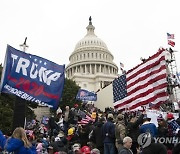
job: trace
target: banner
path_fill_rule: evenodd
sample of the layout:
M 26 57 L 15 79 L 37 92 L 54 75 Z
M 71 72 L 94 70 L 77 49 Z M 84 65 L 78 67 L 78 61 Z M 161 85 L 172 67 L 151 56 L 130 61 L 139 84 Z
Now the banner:
M 166 120 L 167 118 L 166 117 L 168 113 L 167 112 L 163 112 L 158 110 L 146 110 L 147 115 L 150 119 L 151 117 L 151 122 L 153 123 L 157 126 L 158 126 L 157 117 L 161 114 L 164 119 Z M 180 116 L 178 114 L 180 113 L 172 113 L 176 121 L 176 119 Z
M 94 92 L 90 92 L 88 91 L 83 89 L 79 89 L 78 93 L 76 97 L 77 100 L 86 101 L 96 101 L 97 99 L 97 94 L 93 93 Z
M 41 105 L 47 105 L 55 109 L 58 107 L 58 104 L 61 97 L 64 86 L 65 77 L 64 73 L 65 69 L 65 65 L 59 65 L 48 60 L 40 57 L 23 52 L 16 49 L 8 45 L 7 48 L 5 60 L 3 68 L 3 72 L 2 74 L 0 88 L 0 92 L 6 93 L 13 94 L 19 97 L 28 101 L 35 102 Z

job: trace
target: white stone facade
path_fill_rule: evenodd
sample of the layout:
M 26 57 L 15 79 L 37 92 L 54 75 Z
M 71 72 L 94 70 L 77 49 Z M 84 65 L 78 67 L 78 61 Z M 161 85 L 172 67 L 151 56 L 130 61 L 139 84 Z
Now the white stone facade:
M 66 70 L 66 77 L 73 80 L 83 89 L 96 92 L 99 88 L 100 89 L 111 82 L 116 78 L 118 73 L 118 69 L 117 65 L 113 62 L 114 57 L 108 49 L 105 43 L 94 34 L 94 30 L 95 28 L 92 24 L 91 20 L 90 18 L 89 23 L 89 24 L 86 29 L 87 29 L 87 33 L 84 38 L 79 41 L 76 45 L 74 50 L 70 56 L 69 59 L 70 63 L 67 65 Z

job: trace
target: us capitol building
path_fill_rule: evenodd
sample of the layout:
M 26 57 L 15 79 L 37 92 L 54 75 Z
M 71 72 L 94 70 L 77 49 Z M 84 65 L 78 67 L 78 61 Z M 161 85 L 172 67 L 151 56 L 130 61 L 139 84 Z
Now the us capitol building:
M 81 39 L 76 45 L 74 50 L 70 56 L 69 59 L 70 63 L 67 65 L 66 70 L 66 77 L 73 80 L 83 89 L 85 89 L 89 91 L 93 91 L 95 92 L 102 88 L 106 86 L 116 78 L 118 73 L 118 69 L 117 65 L 113 62 L 114 57 L 108 49 L 107 45 L 99 38 L 96 36 L 94 32 L 95 28 L 92 24 L 92 20 L 90 16 L 89 18 L 89 25 L 85 28 L 87 29 L 87 33 L 84 38 Z

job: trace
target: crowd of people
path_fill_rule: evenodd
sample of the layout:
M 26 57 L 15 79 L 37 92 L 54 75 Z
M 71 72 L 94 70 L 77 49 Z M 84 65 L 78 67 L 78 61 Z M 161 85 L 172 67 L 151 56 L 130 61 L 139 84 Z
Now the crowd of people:
M 151 122 L 151 118 L 147 117 L 146 111 L 138 111 L 134 112 L 126 111 L 115 111 L 111 108 L 107 108 L 104 112 L 92 106 L 83 104 L 82 107 L 76 104 L 72 107 L 66 106 L 65 109 L 58 108 L 57 112 L 48 117 L 43 117 L 42 121 L 34 120 L 28 122 L 25 128 L 19 127 L 14 130 L 11 136 L 7 136 L 0 130 L 0 153 L 29 154 L 167 154 L 178 154 L 180 153 L 180 140 L 178 140 L 180 136 L 180 117 L 175 119 L 172 113 L 168 113 L 165 118 L 160 114 L 157 119 L 158 126 Z M 157 140 L 157 138 L 161 138 L 176 137 L 175 141 L 179 141 L 179 142 L 166 143 L 162 143 L 162 140 Z

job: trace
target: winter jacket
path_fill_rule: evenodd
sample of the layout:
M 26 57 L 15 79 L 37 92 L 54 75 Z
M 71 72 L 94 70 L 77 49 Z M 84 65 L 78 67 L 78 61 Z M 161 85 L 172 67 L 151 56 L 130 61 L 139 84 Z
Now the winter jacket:
M 155 124 L 153 123 L 148 122 L 144 122 L 140 127 L 140 133 L 147 133 L 147 132 L 151 133 L 152 136 L 155 137 L 157 136 L 157 129 Z
M 118 154 L 133 154 L 131 150 L 124 147 L 123 148 L 119 150 Z
M 24 144 L 22 140 L 11 137 L 12 138 L 6 139 L 5 137 L 0 130 L 0 147 L 4 150 L 8 151 L 9 152 L 14 152 L 16 154 L 36 154 L 36 148 L 33 146 L 29 148 L 24 147 Z
M 159 143 L 151 143 L 150 145 L 142 150 L 142 154 L 166 154 L 167 152 L 166 148 L 163 144 Z
M 127 133 L 126 131 L 127 135 L 128 136 L 132 138 L 133 142 L 137 142 L 137 139 L 140 134 L 139 126 L 142 124 L 143 120 L 143 114 L 141 115 L 140 116 L 135 122 L 129 122 L 127 125 Z
M 112 121 L 108 120 L 103 126 L 102 130 L 103 140 L 104 138 L 103 142 L 106 143 L 115 143 L 115 125 Z
M 97 122 L 96 126 L 93 131 L 93 135 L 92 136 L 94 137 L 92 137 L 95 144 L 97 148 L 99 148 L 103 147 L 102 133 L 102 129 L 103 123 L 101 122 Z

